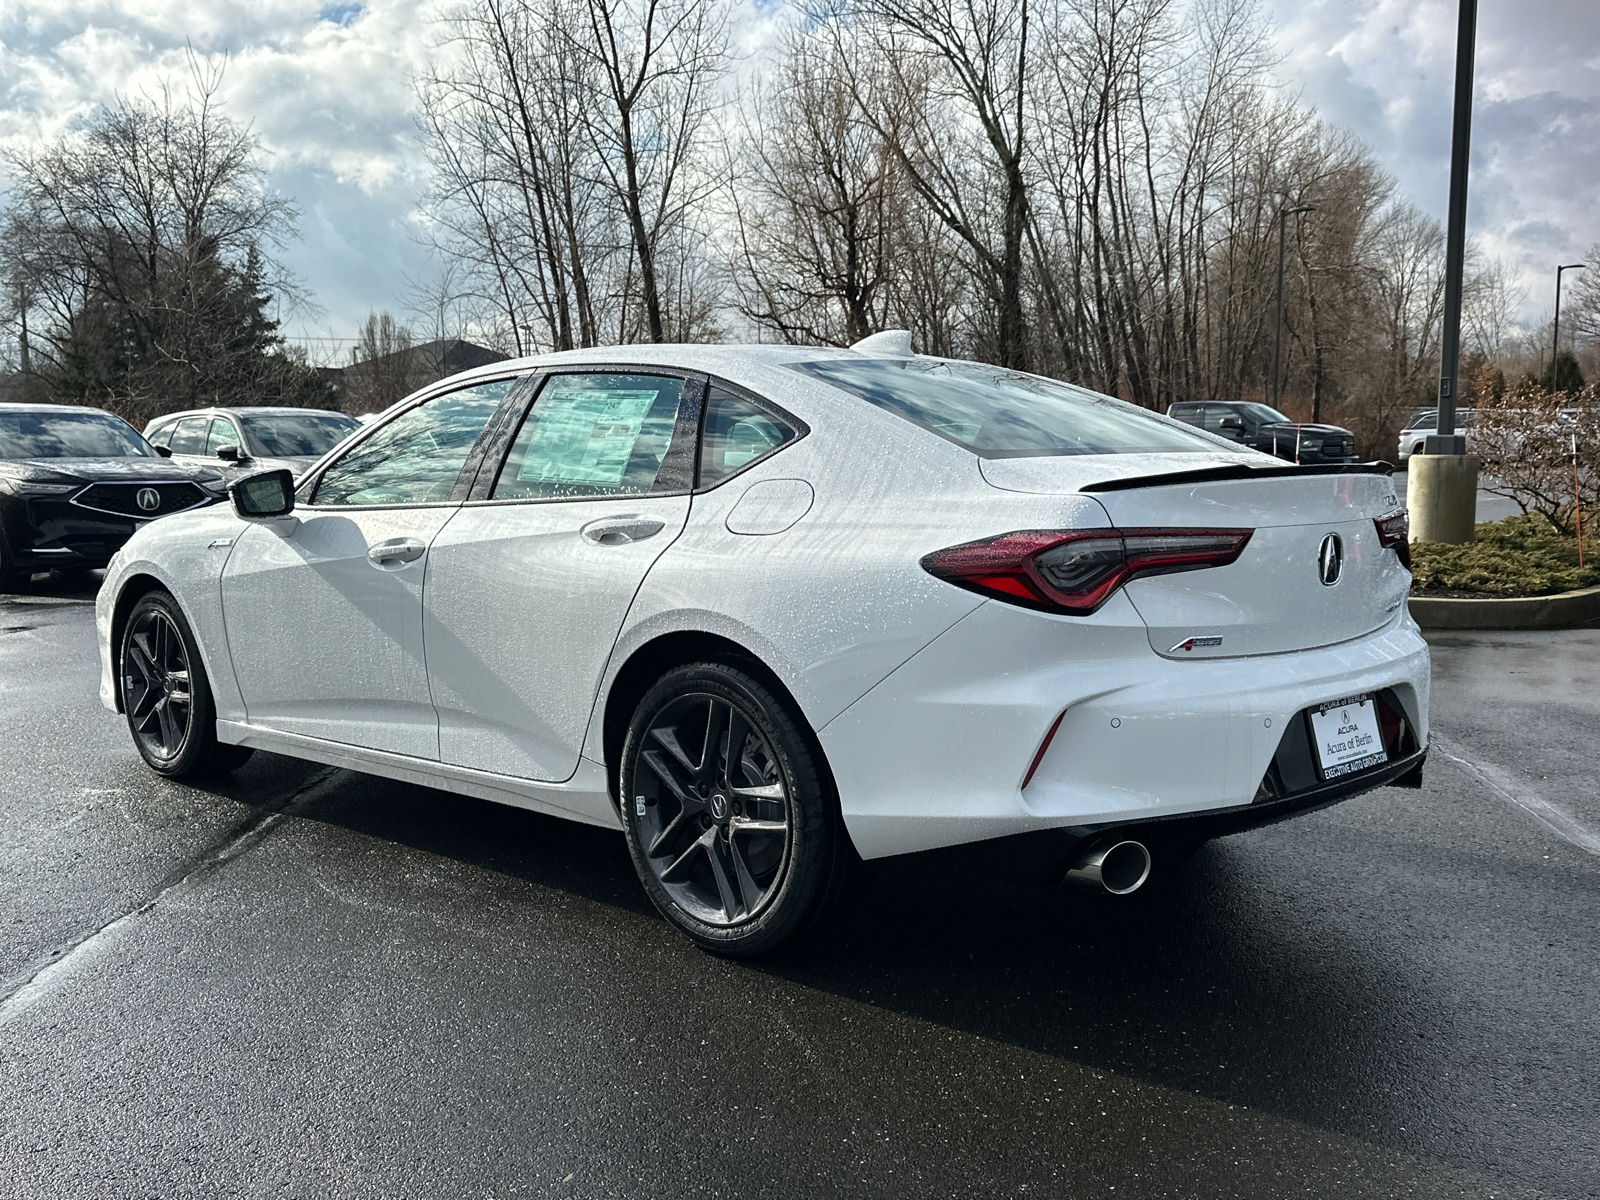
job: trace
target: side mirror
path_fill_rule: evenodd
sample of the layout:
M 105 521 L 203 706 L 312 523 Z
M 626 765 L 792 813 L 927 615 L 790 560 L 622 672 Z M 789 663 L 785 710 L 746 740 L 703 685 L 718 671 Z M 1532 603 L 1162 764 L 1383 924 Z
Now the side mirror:
M 237 463 L 247 460 L 250 456 L 244 452 L 240 447 L 231 445 L 219 446 L 216 452 L 216 458 L 228 462 Z
M 298 519 L 292 515 L 295 501 L 293 475 L 288 469 L 279 469 L 249 476 L 230 485 L 228 491 L 234 510 L 239 517 L 250 522 L 269 525 L 282 536 L 287 537 L 298 525 Z
M 1236 417 L 1224 417 L 1219 424 L 1219 428 L 1224 431 L 1237 432 L 1243 433 L 1244 425 L 1242 420 Z
M 172 458 L 172 452 L 168 446 L 155 445 L 153 448 L 158 456 L 165 458 Z

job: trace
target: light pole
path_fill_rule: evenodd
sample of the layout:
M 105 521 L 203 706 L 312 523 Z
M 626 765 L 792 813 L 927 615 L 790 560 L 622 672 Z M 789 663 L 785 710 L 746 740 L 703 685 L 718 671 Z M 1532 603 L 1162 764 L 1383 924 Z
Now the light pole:
M 1441 343 L 1441 367 L 1435 432 L 1426 436 L 1422 455 L 1412 455 L 1407 471 L 1411 540 L 1460 544 L 1474 539 L 1478 460 L 1466 453 L 1466 437 L 1456 433 L 1458 358 L 1468 190 L 1477 0 L 1459 0 Z
M 1277 276 L 1277 305 L 1272 382 L 1272 407 L 1277 410 L 1279 403 L 1281 339 L 1284 307 L 1283 292 L 1286 217 L 1290 215 L 1316 211 L 1316 206 L 1307 205 L 1289 209 L 1280 209 L 1278 215 L 1280 226 L 1280 249 Z
M 1586 263 L 1559 265 L 1557 271 L 1555 303 L 1554 329 L 1551 372 L 1551 392 L 1556 391 L 1557 360 L 1559 353 L 1559 324 L 1561 293 L 1561 276 L 1564 271 L 1570 269 L 1585 269 Z

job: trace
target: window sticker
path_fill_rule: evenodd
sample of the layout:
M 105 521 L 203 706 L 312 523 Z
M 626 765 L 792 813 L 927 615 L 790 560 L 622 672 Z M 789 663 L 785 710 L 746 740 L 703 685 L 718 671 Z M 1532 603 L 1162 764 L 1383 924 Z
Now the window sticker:
M 649 412 L 660 394 L 659 388 L 597 388 L 553 381 L 538 398 L 532 415 L 537 419 L 516 477 L 518 481 L 542 481 L 619 486 Z

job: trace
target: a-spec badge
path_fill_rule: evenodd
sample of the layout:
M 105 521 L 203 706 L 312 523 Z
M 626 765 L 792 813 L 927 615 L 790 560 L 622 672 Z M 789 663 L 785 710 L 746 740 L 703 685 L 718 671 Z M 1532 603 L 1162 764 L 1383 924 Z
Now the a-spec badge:
M 1181 651 L 1191 651 L 1196 648 L 1221 646 L 1223 642 L 1223 637 L 1219 635 L 1208 636 L 1190 637 L 1170 648 L 1169 653 L 1173 653 Z

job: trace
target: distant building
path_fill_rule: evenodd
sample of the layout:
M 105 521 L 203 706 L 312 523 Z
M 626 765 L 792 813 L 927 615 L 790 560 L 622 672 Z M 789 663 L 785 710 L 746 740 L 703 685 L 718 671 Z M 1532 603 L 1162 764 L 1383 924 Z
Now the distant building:
M 342 368 L 321 368 L 321 374 L 337 389 L 341 409 L 352 414 L 379 411 L 420 387 L 466 370 L 506 360 L 508 356 L 492 349 L 457 338 L 434 340 L 354 363 Z

